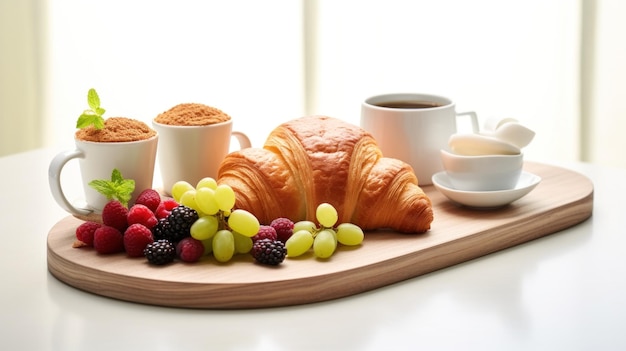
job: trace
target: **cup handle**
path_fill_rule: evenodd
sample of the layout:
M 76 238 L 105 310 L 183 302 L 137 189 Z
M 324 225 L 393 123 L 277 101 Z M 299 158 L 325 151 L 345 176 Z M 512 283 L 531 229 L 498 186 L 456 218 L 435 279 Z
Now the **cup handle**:
M 84 158 L 84 153 L 80 150 L 75 150 L 71 151 L 60 152 L 50 163 L 48 172 L 49 186 L 53 196 L 58 205 L 68 212 L 75 215 L 87 215 L 94 211 L 83 208 L 77 208 L 68 201 L 61 187 L 61 171 L 67 162 L 75 158 Z
M 479 126 L 478 122 L 477 115 L 476 113 L 472 111 L 468 111 L 468 112 L 457 113 L 456 115 L 458 121 L 458 117 L 463 116 L 470 116 L 471 121 L 471 125 L 473 133 L 478 133 L 479 131 Z
M 251 142 L 248 136 L 242 132 L 237 131 L 233 131 L 231 134 L 237 139 L 240 147 L 240 149 L 249 148 L 251 147 Z

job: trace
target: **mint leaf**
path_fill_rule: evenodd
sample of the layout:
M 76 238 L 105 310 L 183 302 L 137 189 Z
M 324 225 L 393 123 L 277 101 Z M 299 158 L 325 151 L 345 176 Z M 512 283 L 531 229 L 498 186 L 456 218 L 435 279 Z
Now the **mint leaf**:
M 114 198 L 121 202 L 124 206 L 128 207 L 128 204 L 131 198 L 133 190 L 135 189 L 135 181 L 131 179 L 129 180 L 125 180 L 121 183 L 117 184 L 115 189 L 116 195 L 114 195 Z
M 87 101 L 90 109 L 84 110 L 82 114 L 79 117 L 76 124 L 76 128 L 80 129 L 92 126 L 96 129 L 100 129 L 104 128 L 104 120 L 103 116 L 106 110 L 100 107 L 100 99 L 95 89 L 91 88 L 88 92 L 87 97 Z
M 89 89 L 87 98 L 88 100 L 88 104 L 91 109 L 95 111 L 100 107 L 100 100 L 98 95 L 94 88 L 90 88 L 92 89 Z
M 91 180 L 93 181 L 89 182 L 89 186 L 90 186 L 100 193 L 104 195 L 108 199 L 106 200 L 111 200 L 112 198 L 110 194 L 112 193 L 111 189 L 111 185 L 110 181 L 106 180 Z
M 124 180 L 121 173 L 118 169 L 113 169 L 111 177 L 111 181 L 114 182 L 121 182 Z
M 100 129 L 104 128 L 104 119 L 101 117 L 95 114 L 90 110 L 86 110 L 82 115 L 80 115 L 77 121 L 76 128 L 81 129 L 93 125 L 95 129 Z
M 114 169 L 111 176 L 111 180 L 93 180 L 89 182 L 89 185 L 101 194 L 105 196 L 109 201 L 113 200 L 117 200 L 125 206 L 128 207 L 128 203 L 130 200 L 135 187 L 135 181 L 131 179 L 124 179 L 121 173 L 118 169 Z

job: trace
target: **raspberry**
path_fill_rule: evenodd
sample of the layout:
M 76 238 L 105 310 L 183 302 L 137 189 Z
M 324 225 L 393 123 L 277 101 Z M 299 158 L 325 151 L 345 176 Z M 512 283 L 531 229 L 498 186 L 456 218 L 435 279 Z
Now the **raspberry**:
M 127 222 L 129 226 L 137 223 L 141 224 L 150 229 L 151 229 L 156 225 L 158 220 L 155 215 L 147 206 L 140 204 L 134 204 L 130 209 L 127 216 Z
M 102 213 L 102 218 L 103 224 L 113 227 L 117 229 L 122 233 L 128 227 L 127 218 L 128 213 L 128 209 L 117 200 L 110 200 L 104 207 Z
M 255 242 L 261 239 L 266 239 L 277 240 L 277 235 L 276 231 L 273 227 L 265 225 L 261 225 L 259 230 L 257 234 L 252 237 L 253 242 Z
M 188 237 L 181 240 L 176 246 L 176 254 L 182 261 L 187 262 L 197 262 L 204 254 L 204 246 L 201 241 L 195 239 L 191 237 Z
M 293 233 L 294 223 L 290 219 L 286 218 L 275 218 L 269 225 L 276 230 L 277 236 L 277 240 L 278 240 L 284 243 L 290 238 Z
M 250 252 L 257 262 L 268 265 L 277 265 L 281 263 L 285 258 L 286 254 L 286 250 L 283 242 L 276 240 L 266 239 L 262 239 L 255 242 Z
M 94 236 L 95 231 L 103 225 L 96 222 L 92 222 L 88 221 L 83 223 L 77 227 L 76 232 L 76 238 L 86 246 L 93 246 Z
M 163 265 L 169 263 L 173 261 L 176 255 L 176 250 L 174 244 L 167 240 L 161 239 L 163 240 L 158 240 L 151 243 L 146 246 L 143 252 L 149 263 L 157 265 Z
M 130 225 L 124 233 L 123 238 L 124 247 L 126 252 L 129 257 L 139 257 L 143 256 L 143 251 L 147 245 L 153 242 L 153 236 L 151 230 L 142 224 L 136 223 Z
M 110 226 L 104 225 L 94 231 L 94 238 L 93 245 L 96 251 L 101 254 L 111 254 L 120 252 L 124 251 L 124 246 L 122 233 L 117 229 Z
M 167 217 L 171 212 L 171 210 L 179 205 L 175 200 L 171 199 L 167 199 L 162 201 L 161 202 L 155 212 L 157 219 L 159 219 Z
M 145 189 L 140 193 L 135 202 L 135 204 L 140 204 L 145 206 L 150 209 L 154 214 L 157 208 L 161 202 L 161 198 L 159 193 L 153 189 Z
M 160 219 L 157 224 L 153 229 L 153 232 L 155 239 L 165 239 L 175 243 L 186 237 L 190 237 L 190 227 L 198 218 L 197 212 L 193 209 L 183 205 L 179 205 L 173 209 L 168 217 Z

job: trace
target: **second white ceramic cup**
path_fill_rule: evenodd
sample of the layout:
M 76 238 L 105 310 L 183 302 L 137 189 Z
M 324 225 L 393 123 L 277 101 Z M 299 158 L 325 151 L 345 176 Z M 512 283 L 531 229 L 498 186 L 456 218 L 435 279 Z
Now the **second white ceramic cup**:
M 443 170 L 440 153 L 440 149 L 446 149 L 449 137 L 457 131 L 457 117 L 462 116 L 469 116 L 473 132 L 478 132 L 478 122 L 475 112 L 456 113 L 454 101 L 445 97 L 427 94 L 400 93 L 373 96 L 365 100 L 361 107 L 361 127 L 372 134 L 376 140 L 384 156 L 399 159 L 411 165 L 418 179 L 419 185 L 427 185 L 432 184 L 432 175 Z
M 186 181 L 195 186 L 199 180 L 205 177 L 212 177 L 217 179 L 218 170 L 222 161 L 229 152 L 232 136 L 237 139 L 240 149 L 252 147 L 250 140 L 244 133 L 232 130 L 233 121 L 229 121 L 201 126 L 182 126 L 161 124 L 153 121 L 153 127 L 159 134 L 159 142 L 157 155 L 163 184 L 163 191 L 170 196 L 173 184 L 178 181 Z

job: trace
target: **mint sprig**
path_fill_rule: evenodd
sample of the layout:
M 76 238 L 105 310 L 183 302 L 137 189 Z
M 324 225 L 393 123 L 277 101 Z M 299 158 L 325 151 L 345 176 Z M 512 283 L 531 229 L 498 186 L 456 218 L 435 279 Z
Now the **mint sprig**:
M 111 180 L 92 180 L 87 184 L 106 197 L 108 201 L 117 200 L 127 208 L 130 200 L 135 187 L 135 181 L 131 179 L 124 179 L 121 173 L 118 169 L 114 169 L 111 176 Z
M 100 107 L 100 99 L 95 89 L 91 88 L 88 92 L 87 99 L 90 109 L 86 109 L 79 117 L 77 121 L 76 128 L 81 129 L 92 125 L 96 129 L 100 129 L 104 128 L 104 120 L 103 116 L 106 110 Z

